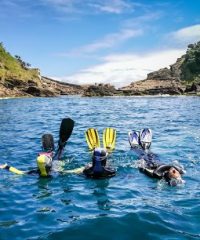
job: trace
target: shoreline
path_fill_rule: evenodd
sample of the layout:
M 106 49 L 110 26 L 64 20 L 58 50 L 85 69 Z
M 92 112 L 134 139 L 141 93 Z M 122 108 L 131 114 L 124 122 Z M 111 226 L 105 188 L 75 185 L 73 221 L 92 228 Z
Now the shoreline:
M 149 98 L 164 98 L 181 97 L 200 97 L 200 95 L 198 94 L 179 94 L 175 95 L 165 94 L 147 95 L 131 95 L 107 96 L 93 96 L 91 97 L 83 96 L 79 94 L 70 95 L 63 95 L 51 97 L 37 97 L 31 96 L 7 97 L 0 97 L 0 100 L 12 99 L 35 98 L 41 99 L 39 98 L 56 98 L 77 97 L 93 99 L 94 98 L 128 98 L 126 97 L 130 98 L 134 97 L 135 98 L 144 98 L 142 97 Z

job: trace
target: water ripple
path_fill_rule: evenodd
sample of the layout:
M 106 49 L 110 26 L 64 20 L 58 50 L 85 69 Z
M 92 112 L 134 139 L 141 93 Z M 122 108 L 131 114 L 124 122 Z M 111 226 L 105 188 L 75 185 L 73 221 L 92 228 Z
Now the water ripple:
M 117 138 L 116 149 L 108 161 L 118 170 L 115 178 L 97 181 L 86 179 L 81 175 L 54 174 L 51 179 L 41 179 L 36 176 L 17 176 L 5 171 L 1 171 L 0 186 L 0 240 L 16 239 L 132 239 L 200 239 L 199 219 L 200 213 L 200 192 L 199 188 L 200 174 L 200 158 L 199 154 L 200 138 L 199 120 L 200 116 L 200 102 L 198 97 L 143 97 L 97 98 L 61 97 L 59 98 L 8 99 L 0 99 L 0 147 L 1 157 L 0 164 L 7 163 L 23 170 L 37 166 L 35 160 L 38 152 L 41 151 L 40 135 L 52 132 L 57 142 L 60 121 L 64 117 L 68 116 L 73 118 L 76 123 L 73 133 L 67 145 L 64 159 L 62 164 L 56 163 L 55 169 L 71 169 L 85 165 L 90 161 L 92 155 L 88 152 L 84 132 L 89 126 L 98 128 L 101 140 L 104 127 L 115 127 L 117 131 Z M 127 133 L 132 129 L 140 130 L 145 127 L 150 127 L 153 131 L 152 151 L 164 162 L 178 161 L 187 171 L 185 175 L 186 185 L 172 188 L 154 179 L 150 179 L 138 171 L 137 153 L 131 150 L 127 138 Z

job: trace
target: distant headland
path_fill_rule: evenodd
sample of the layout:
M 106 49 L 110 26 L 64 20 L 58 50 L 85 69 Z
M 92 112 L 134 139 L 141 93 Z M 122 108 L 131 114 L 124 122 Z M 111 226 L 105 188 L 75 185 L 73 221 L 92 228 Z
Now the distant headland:
M 188 45 L 188 49 L 184 55 L 177 59 L 176 63 L 175 63 L 168 68 L 164 68 L 148 74 L 146 79 L 132 82 L 130 85 L 117 89 L 110 84 L 97 84 L 84 86 L 57 81 L 49 78 L 41 76 L 39 69 L 30 67 L 30 64 L 23 61 L 20 56 L 13 56 L 4 48 L 3 43 L 0 43 L 0 97 L 52 97 L 62 95 L 79 95 L 91 97 L 96 96 L 124 96 L 161 95 L 165 94 L 172 95 L 200 95 L 200 42 Z

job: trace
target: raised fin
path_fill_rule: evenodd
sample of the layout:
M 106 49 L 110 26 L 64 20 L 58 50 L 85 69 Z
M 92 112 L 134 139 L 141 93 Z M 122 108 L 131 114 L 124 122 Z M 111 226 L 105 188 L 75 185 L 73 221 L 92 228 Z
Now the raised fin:
M 94 148 L 99 147 L 100 147 L 100 142 L 99 135 L 97 129 L 91 128 L 89 128 L 85 133 L 86 140 L 89 148 L 90 150 L 94 150 Z
M 66 143 L 70 136 L 71 136 L 74 126 L 74 121 L 72 119 L 68 118 L 64 118 L 61 123 L 60 127 L 59 136 L 59 141 L 61 145 Z
M 68 118 L 63 118 L 60 126 L 59 137 L 58 148 L 56 153 L 54 157 L 55 160 L 57 158 L 58 160 L 61 159 L 63 151 L 64 151 L 65 146 L 67 142 L 67 141 L 71 135 L 74 127 L 74 121 L 72 119 Z
M 149 149 L 151 145 L 152 139 L 152 133 L 151 129 L 147 128 L 143 129 L 142 129 L 140 133 L 140 143 L 143 149 Z
M 111 152 L 112 151 L 115 149 L 116 137 L 116 129 L 110 128 L 106 128 L 105 130 L 104 128 L 103 135 L 103 142 L 104 148 L 105 148 L 109 151 Z
M 140 135 L 139 131 L 132 130 L 132 131 L 128 133 L 128 137 L 129 141 L 131 147 L 136 147 L 140 145 Z

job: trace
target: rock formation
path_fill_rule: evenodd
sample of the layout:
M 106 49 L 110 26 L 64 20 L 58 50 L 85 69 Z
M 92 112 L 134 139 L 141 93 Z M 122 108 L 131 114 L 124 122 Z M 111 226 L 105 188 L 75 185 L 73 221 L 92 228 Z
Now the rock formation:
M 95 84 L 97 85 L 92 85 L 87 88 L 84 92 L 83 96 L 88 97 L 92 97 L 96 96 L 94 97 L 103 96 L 112 96 L 119 95 L 119 91 L 115 89 L 115 87 L 109 84 Z
M 40 75 L 39 69 L 34 68 L 30 68 L 30 64 L 26 63 L 18 56 L 13 57 L 4 48 L 2 43 L 0 43 L 0 97 L 4 97 L 41 96 L 48 97 L 52 96 L 65 95 L 78 94 L 91 97 L 94 96 L 110 96 L 133 95 L 148 95 L 167 94 L 171 95 L 184 94 L 196 94 L 200 95 L 200 42 L 189 45 L 186 54 L 177 59 L 176 63 L 170 66 L 170 68 L 164 68 L 154 72 L 152 72 L 147 75 L 147 79 L 131 83 L 130 85 L 117 90 L 115 87 L 109 84 L 98 84 L 86 86 L 80 86 L 78 85 L 60 82 Z
M 40 70 L 36 68 L 30 68 L 30 64 L 25 63 L 19 56 L 14 57 L 9 53 L 5 50 L 2 43 L 0 43 L 0 97 L 25 97 L 23 96 L 29 97 L 33 96 L 42 97 L 49 97 L 61 95 L 79 94 L 83 94 L 84 88 L 78 85 L 65 83 L 53 80 L 49 78 L 43 77 L 40 74 Z
M 157 94 L 168 94 L 172 95 L 177 94 L 200 94 L 200 42 L 189 45 L 186 54 L 181 57 L 177 59 L 176 63 L 170 66 L 170 68 L 164 68 L 154 72 L 152 72 L 147 75 L 147 79 L 131 83 L 130 85 L 122 88 L 121 89 L 125 95 L 141 95 L 148 94 L 152 95 Z

